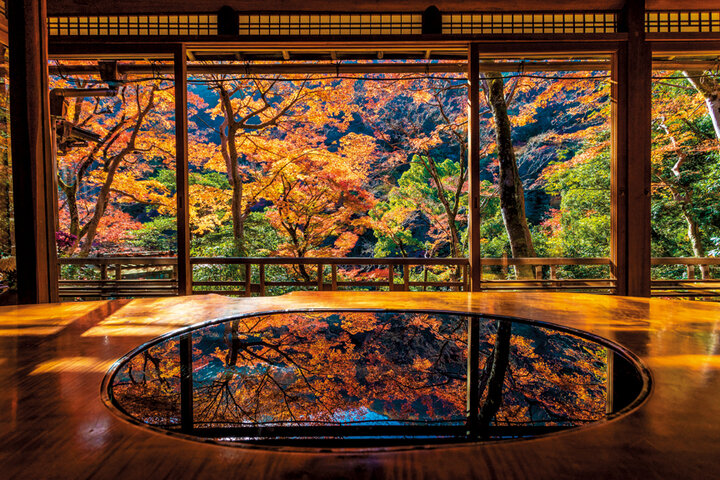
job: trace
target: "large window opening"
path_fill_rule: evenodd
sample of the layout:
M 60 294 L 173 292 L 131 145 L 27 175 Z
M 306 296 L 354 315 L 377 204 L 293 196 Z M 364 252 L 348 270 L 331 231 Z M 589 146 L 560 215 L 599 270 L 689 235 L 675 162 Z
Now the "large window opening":
M 166 294 L 172 291 L 177 250 L 176 231 L 174 94 L 172 77 L 164 73 L 168 65 L 160 62 L 132 62 L 135 71 L 118 71 L 117 61 L 101 61 L 96 62 L 78 61 L 53 62 L 50 66 L 51 117 L 55 147 L 57 198 L 57 247 L 60 266 L 60 283 L 63 297 L 83 297 Z
M 177 176 L 175 170 L 175 95 L 171 63 L 159 59 L 55 60 L 51 67 L 57 152 L 58 226 L 62 296 L 91 298 L 168 294 L 177 291 L 177 257 L 190 258 L 192 292 L 240 295 L 273 295 L 295 290 L 373 289 L 377 290 L 466 291 L 470 289 L 469 235 L 470 195 L 467 54 L 465 47 L 433 50 L 344 51 L 188 50 L 187 76 L 189 249 L 177 252 Z M 610 270 L 610 125 L 608 57 L 587 55 L 577 57 L 480 59 L 480 121 L 479 224 L 483 289 L 555 289 L 614 292 Z
M 662 296 L 709 299 L 718 294 L 712 290 L 718 280 L 718 262 L 715 258 L 720 250 L 720 212 L 718 206 L 720 199 L 717 185 L 720 135 L 720 105 L 717 100 L 720 89 L 720 77 L 717 70 L 717 55 L 680 56 L 657 54 L 655 59 L 652 86 L 652 205 L 651 214 L 653 266 L 652 271 L 653 294 Z
M 483 284 L 486 288 L 520 289 L 539 288 L 569 288 L 583 291 L 614 292 L 609 263 L 611 230 L 610 195 L 611 146 L 610 141 L 610 80 L 608 58 L 601 56 L 588 58 L 518 59 L 481 62 L 480 97 L 481 214 L 480 239 L 484 265 Z

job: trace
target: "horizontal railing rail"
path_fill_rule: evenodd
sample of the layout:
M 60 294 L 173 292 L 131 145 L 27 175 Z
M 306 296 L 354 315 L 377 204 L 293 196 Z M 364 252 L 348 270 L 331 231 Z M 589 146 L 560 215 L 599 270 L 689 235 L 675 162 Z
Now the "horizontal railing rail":
M 654 267 L 685 266 L 684 278 L 653 278 L 651 282 L 652 295 L 666 297 L 683 297 L 692 299 L 718 297 L 720 296 L 720 269 L 716 268 L 720 265 L 720 257 L 685 257 L 681 258 L 667 257 L 654 257 L 651 262 Z M 716 267 L 714 272 L 712 267 Z
M 468 291 L 469 287 L 469 262 L 467 258 L 418 258 L 396 257 L 379 258 L 357 257 L 195 257 L 190 259 L 193 269 L 193 293 L 215 293 L 246 296 L 276 294 L 295 289 L 328 290 L 369 289 L 399 291 L 422 290 Z M 60 258 L 59 265 L 83 270 L 68 271 L 59 281 L 60 295 L 64 298 L 92 297 L 101 298 L 158 296 L 178 294 L 177 257 L 150 257 L 105 256 L 82 258 Z M 601 293 L 615 293 L 616 282 L 611 273 L 610 258 L 590 258 L 540 257 L 518 258 L 482 258 L 483 273 L 480 290 L 507 291 L 581 291 Z M 703 297 L 720 296 L 720 279 L 708 273 L 710 266 L 720 266 L 720 258 L 712 257 L 652 258 L 652 266 L 685 266 L 684 278 L 652 278 L 652 296 Z M 512 269 L 530 265 L 535 277 L 517 279 Z M 588 278 L 579 277 L 570 267 L 599 267 L 594 270 L 584 270 L 582 275 L 593 275 Z

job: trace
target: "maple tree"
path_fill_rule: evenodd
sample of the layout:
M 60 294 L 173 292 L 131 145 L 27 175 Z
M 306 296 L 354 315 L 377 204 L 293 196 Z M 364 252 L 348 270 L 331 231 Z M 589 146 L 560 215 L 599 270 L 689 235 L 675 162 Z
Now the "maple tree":
M 61 193 L 59 211 L 61 225 L 67 225 L 68 241 L 62 253 L 68 255 L 88 256 L 97 240 L 116 242 L 126 237 L 129 230 L 140 228 L 139 222 L 123 209 L 122 205 L 135 204 L 151 206 L 160 211 L 174 213 L 174 201 L 163 184 L 147 177 L 157 165 L 170 166 L 174 165 L 174 138 L 171 117 L 174 102 L 171 83 L 154 80 L 149 82 L 128 82 L 119 87 L 115 97 L 76 97 L 69 101 L 66 114 L 59 126 L 57 181 Z M 53 88 L 70 87 L 85 88 L 93 79 L 71 79 L 55 78 Z M 92 139 L 77 141 L 75 133 L 80 128 Z
M 348 134 L 341 138 L 336 151 L 302 149 L 299 153 L 286 153 L 283 159 L 274 163 L 268 172 L 274 179 L 265 191 L 264 196 L 272 205 L 266 209 L 268 220 L 287 238 L 276 251 L 282 255 L 298 257 L 313 256 L 344 256 L 354 247 L 359 233 L 368 225 L 364 216 L 374 203 L 374 198 L 366 189 L 367 165 L 362 159 L 370 157 L 375 146 L 367 137 L 356 134 Z M 305 280 L 310 280 L 303 264 L 298 266 L 300 273 Z
M 712 114 L 706 90 L 713 86 L 714 79 L 693 76 L 684 80 L 680 77 L 671 75 L 670 80 L 653 81 L 653 138 L 652 165 L 654 226 L 660 235 L 656 235 L 655 245 L 665 250 L 661 255 L 683 253 L 690 250 L 693 256 L 702 257 L 707 255 L 711 239 L 720 233 L 716 227 L 720 214 L 717 208 L 718 197 L 714 185 L 717 173 L 718 145 L 715 129 L 716 117 Z M 700 266 L 702 278 L 709 278 L 709 266 Z M 679 234 L 679 221 L 685 224 L 684 235 Z M 708 105 L 707 111 L 697 108 L 704 103 Z M 662 222 L 662 227 L 656 222 Z
M 307 75 L 263 76 L 245 76 L 208 75 L 200 77 L 216 95 L 217 103 L 210 110 L 211 118 L 220 120 L 221 124 L 215 129 L 220 139 L 218 155 L 210 156 L 204 168 L 226 172 L 231 191 L 230 208 L 236 254 L 245 255 L 245 222 L 249 215 L 282 178 L 281 173 L 295 163 L 323 155 L 323 151 L 329 151 L 322 130 L 346 131 L 353 103 L 349 101 L 352 82 L 333 81 Z
M 467 198 L 468 178 L 466 137 L 467 121 L 467 87 L 462 76 L 447 74 L 440 76 L 422 76 L 386 75 L 383 82 L 367 85 L 363 92 L 363 117 L 372 127 L 385 148 L 385 168 L 405 163 L 410 159 L 410 167 L 398 180 L 398 185 L 390 188 L 387 205 L 379 205 L 371 215 L 379 242 L 379 251 L 391 254 L 395 250 L 407 257 L 406 247 L 413 243 L 419 246 L 406 225 L 410 217 L 418 210 L 432 223 L 428 233 L 431 240 L 424 247 L 426 256 L 435 256 L 442 244 L 449 244 L 449 257 L 461 257 L 467 246 L 463 247 L 463 232 L 467 227 Z M 390 250 L 381 247 L 390 244 L 395 247 Z

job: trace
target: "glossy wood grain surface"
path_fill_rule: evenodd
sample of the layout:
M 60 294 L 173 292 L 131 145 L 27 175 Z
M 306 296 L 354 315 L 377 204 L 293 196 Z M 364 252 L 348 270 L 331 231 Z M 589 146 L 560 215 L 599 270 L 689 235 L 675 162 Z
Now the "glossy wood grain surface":
M 400 478 L 404 479 L 453 478 L 720 478 L 720 304 L 556 293 L 389 293 L 307 292 L 278 297 L 234 299 L 211 295 L 205 296 L 0 308 L 0 478 L 163 478 Z M 637 410 L 618 419 L 534 440 L 386 451 L 289 452 L 210 445 L 172 437 L 134 426 L 115 416 L 100 400 L 100 383 L 109 366 L 128 351 L 158 335 L 203 321 L 243 313 L 310 308 L 413 309 L 488 313 L 513 316 L 577 328 L 611 339 L 635 352 L 652 371 L 653 390 L 648 400 Z

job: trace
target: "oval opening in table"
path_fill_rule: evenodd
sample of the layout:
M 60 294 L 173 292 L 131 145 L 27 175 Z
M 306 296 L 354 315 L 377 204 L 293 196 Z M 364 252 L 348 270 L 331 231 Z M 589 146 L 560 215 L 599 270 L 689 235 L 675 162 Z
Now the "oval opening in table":
M 582 333 L 521 320 L 455 313 L 383 311 L 326 311 L 260 314 L 227 319 L 160 338 L 132 352 L 113 368 L 106 378 L 107 402 L 136 423 L 200 439 L 233 443 L 314 447 L 365 447 L 430 444 L 534 437 L 612 418 L 639 404 L 648 389 L 648 376 L 638 362 L 610 342 Z

